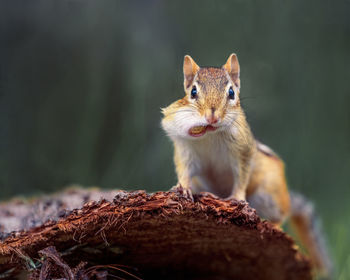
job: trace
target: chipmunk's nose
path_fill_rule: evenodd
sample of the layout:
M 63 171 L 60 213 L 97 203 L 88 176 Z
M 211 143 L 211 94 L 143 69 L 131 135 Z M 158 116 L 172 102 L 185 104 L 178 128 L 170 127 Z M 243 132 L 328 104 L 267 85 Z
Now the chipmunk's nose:
M 215 111 L 216 111 L 214 107 L 210 108 L 212 109 L 207 110 L 206 114 L 205 116 L 207 121 L 210 125 L 213 124 L 217 123 L 218 122 L 218 118 L 215 113 Z

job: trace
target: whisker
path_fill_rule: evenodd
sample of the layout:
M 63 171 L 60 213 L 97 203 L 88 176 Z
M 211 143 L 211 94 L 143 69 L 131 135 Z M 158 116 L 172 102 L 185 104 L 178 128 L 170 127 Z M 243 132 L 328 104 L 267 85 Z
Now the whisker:
M 178 110 L 180 111 L 176 111 L 168 113 L 167 116 L 169 115 L 185 112 L 195 112 L 192 110 Z

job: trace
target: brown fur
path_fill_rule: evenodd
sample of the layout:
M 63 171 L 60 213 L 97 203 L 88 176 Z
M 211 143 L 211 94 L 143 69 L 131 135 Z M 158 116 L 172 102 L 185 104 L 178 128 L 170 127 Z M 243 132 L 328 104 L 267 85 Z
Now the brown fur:
M 239 100 L 240 91 L 239 66 L 237 56 L 232 54 L 221 68 L 213 67 L 199 67 L 190 56 L 185 56 L 184 63 L 184 81 L 185 97 L 173 103 L 163 110 L 164 117 L 162 123 L 164 128 L 172 138 L 174 145 L 174 160 L 179 184 L 184 188 L 193 192 L 203 191 L 204 183 L 210 186 L 210 191 L 221 197 L 229 197 L 247 200 L 257 210 L 258 214 L 279 226 L 286 218 L 292 214 L 290 196 L 288 190 L 283 161 L 268 147 L 255 140 L 246 119 Z M 201 140 L 188 140 L 186 135 L 187 131 L 179 131 L 180 139 L 176 136 L 177 124 L 181 130 L 187 125 L 184 113 L 189 111 L 189 118 L 198 118 L 199 121 L 216 119 L 224 129 Z M 322 268 L 321 258 L 315 248 L 316 244 L 312 239 L 312 235 L 305 224 L 310 221 L 294 216 L 293 220 L 298 232 L 308 248 L 314 263 L 317 267 Z M 231 86 L 234 90 L 235 98 L 230 100 L 227 89 Z M 191 91 L 195 87 L 199 93 L 195 97 L 191 97 Z M 234 162 L 234 167 L 229 164 Z M 230 121 L 227 125 L 227 117 Z M 228 158 L 233 162 L 227 162 Z

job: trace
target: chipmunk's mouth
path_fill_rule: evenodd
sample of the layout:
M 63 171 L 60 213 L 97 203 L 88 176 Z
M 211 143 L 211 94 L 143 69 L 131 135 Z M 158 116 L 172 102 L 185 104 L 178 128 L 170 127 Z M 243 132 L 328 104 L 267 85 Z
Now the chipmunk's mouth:
M 189 129 L 189 135 L 193 137 L 199 137 L 203 135 L 208 131 L 215 131 L 217 128 L 210 125 L 205 125 L 207 126 L 195 126 Z

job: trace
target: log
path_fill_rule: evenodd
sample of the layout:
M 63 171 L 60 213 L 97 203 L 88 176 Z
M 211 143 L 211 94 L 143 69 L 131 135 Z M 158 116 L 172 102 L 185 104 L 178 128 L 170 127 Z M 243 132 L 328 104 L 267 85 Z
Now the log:
M 191 200 L 181 192 L 158 192 L 151 194 L 141 191 L 130 192 L 71 189 L 62 193 L 27 201 L 18 199 L 0 204 L 0 278 L 13 279 L 19 275 L 24 279 L 169 279 L 276 279 L 280 280 L 289 279 L 307 280 L 312 279 L 310 263 L 307 257 L 301 254 L 292 239 L 279 228 L 270 223 L 259 218 L 254 210 L 244 201 L 220 199 L 209 193 L 198 194 Z

